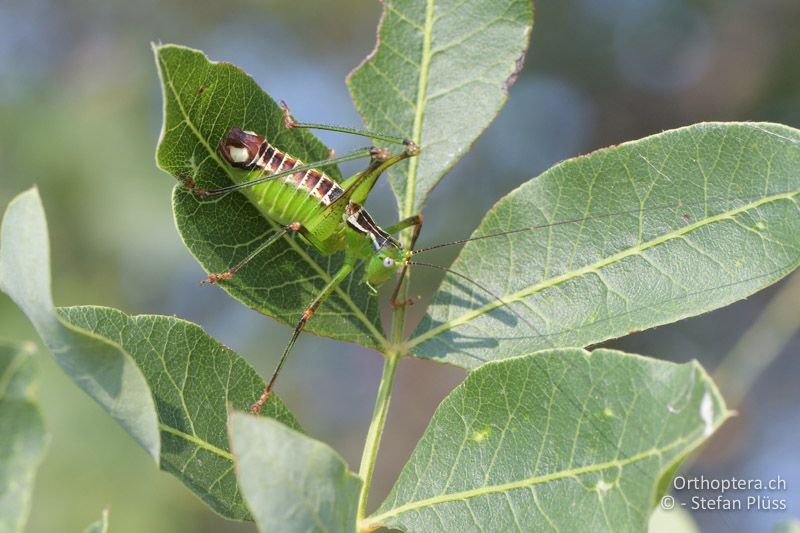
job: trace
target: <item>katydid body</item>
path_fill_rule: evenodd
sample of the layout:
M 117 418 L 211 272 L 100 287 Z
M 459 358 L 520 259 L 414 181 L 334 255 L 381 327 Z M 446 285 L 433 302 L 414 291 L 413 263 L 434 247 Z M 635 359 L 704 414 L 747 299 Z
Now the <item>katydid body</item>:
M 396 140 L 407 148 L 401 153 L 393 156 L 383 149 L 367 148 L 359 157 L 371 156 L 368 168 L 339 184 L 319 169 L 320 163 L 308 165 L 279 150 L 258 134 L 232 127 L 219 145 L 220 154 L 232 166 L 249 174 L 237 185 L 217 191 L 197 191 L 204 196 L 240 189 L 263 214 L 282 227 L 245 259 L 225 273 L 209 275 L 208 282 L 213 283 L 230 278 L 250 260 L 288 232 L 296 232 L 325 256 L 340 252 L 345 253 L 345 262 L 318 296 L 306 307 L 282 356 L 263 394 L 252 407 L 252 412 L 258 412 L 266 401 L 287 356 L 306 323 L 337 286 L 348 277 L 360 262 L 367 261 L 363 282 L 374 288 L 391 278 L 394 273 L 404 270 L 408 255 L 401 244 L 390 234 L 415 225 L 414 241 L 419 232 L 422 216 L 411 217 L 385 230 L 378 226 L 362 205 L 381 173 L 390 166 L 417 153 L 417 147 L 408 141 Z
M 345 250 L 361 259 L 365 259 L 384 248 L 399 248 L 399 243 L 375 223 L 367 211 L 361 206 L 384 168 L 407 156 L 403 154 L 383 161 L 374 160 L 370 168 L 354 176 L 340 185 L 326 174 L 315 168 L 298 171 L 242 190 L 265 216 L 283 226 L 300 225 L 300 234 L 321 253 L 328 255 Z M 256 175 L 275 176 L 305 165 L 294 157 L 278 150 L 266 140 L 255 134 L 232 128 L 224 141 L 220 143 L 220 152 L 232 166 L 252 172 Z

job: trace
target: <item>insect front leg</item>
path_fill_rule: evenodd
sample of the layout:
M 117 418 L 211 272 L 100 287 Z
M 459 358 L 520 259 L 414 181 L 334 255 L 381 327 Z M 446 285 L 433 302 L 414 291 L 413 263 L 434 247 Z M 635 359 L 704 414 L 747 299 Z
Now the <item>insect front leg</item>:
M 346 262 L 334 275 L 318 296 L 305 308 L 300 319 L 294 329 L 292 336 L 283 353 L 267 385 L 259 399 L 251 406 L 251 412 L 257 415 L 268 399 L 280 371 L 288 355 L 306 324 L 313 316 L 319 307 L 351 272 L 354 266 L 351 262 Z
M 215 284 L 220 281 L 231 279 L 237 272 L 258 255 L 284 235 L 290 231 L 295 232 L 300 231 L 302 227 L 299 222 L 295 222 L 282 228 L 268 238 L 252 252 L 234 266 L 225 272 L 217 274 L 212 273 L 208 275 L 207 279 L 202 281 L 203 284 Z
M 413 234 L 410 243 L 410 249 L 413 250 L 420 233 L 423 221 L 423 217 L 420 213 L 407 218 L 390 227 L 386 228 L 387 233 L 396 233 L 410 227 L 414 227 Z M 408 298 L 400 303 L 397 299 L 409 265 L 404 264 L 402 268 L 396 285 L 392 293 L 390 302 L 393 308 L 396 309 L 405 306 L 413 305 L 413 298 Z

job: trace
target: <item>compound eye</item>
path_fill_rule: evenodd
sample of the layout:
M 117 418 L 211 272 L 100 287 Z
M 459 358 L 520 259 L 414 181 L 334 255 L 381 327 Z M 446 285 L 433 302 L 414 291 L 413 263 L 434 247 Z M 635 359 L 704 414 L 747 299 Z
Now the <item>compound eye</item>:
M 383 261 L 383 266 L 387 268 L 390 268 L 395 265 L 393 264 L 395 263 L 393 259 L 389 257 L 385 257 Z

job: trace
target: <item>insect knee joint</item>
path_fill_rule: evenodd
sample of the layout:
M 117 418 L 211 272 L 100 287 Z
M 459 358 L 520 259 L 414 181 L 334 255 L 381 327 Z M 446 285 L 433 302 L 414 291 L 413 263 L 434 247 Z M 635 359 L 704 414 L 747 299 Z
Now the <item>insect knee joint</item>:
M 391 157 L 391 151 L 387 149 L 372 146 L 369 150 L 369 155 L 374 159 L 380 161 L 385 161 Z

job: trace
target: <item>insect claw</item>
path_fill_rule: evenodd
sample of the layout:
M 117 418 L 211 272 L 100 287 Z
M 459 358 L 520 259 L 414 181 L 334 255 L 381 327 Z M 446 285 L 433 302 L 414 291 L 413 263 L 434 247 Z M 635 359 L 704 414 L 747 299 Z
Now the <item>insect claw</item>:
M 396 310 L 405 307 L 409 307 L 413 306 L 415 302 L 414 302 L 413 298 L 408 297 L 405 301 L 401 302 L 391 302 L 391 304 L 392 308 Z
M 182 183 L 185 188 L 189 190 L 196 195 L 201 198 L 206 198 L 211 196 L 211 194 L 208 190 L 198 187 L 197 186 L 193 178 L 188 176 L 184 177 Z
M 369 148 L 369 153 L 372 158 L 379 161 L 385 161 L 391 157 L 391 150 L 386 149 L 373 146 Z
M 291 113 L 289 108 L 285 101 L 281 100 L 280 103 L 280 108 L 282 109 L 284 120 L 285 127 L 290 129 L 295 127 L 296 123 L 295 119 L 291 115 Z
M 403 144 L 406 148 L 406 154 L 410 156 L 415 156 L 419 154 L 420 149 L 418 144 L 413 141 L 408 139 L 404 139 Z
M 260 412 L 263 406 L 269 398 L 271 392 L 269 389 L 265 389 L 261 396 L 255 403 L 251 405 L 250 410 L 251 414 L 258 415 Z
M 235 272 L 233 271 L 229 271 L 219 274 L 209 274 L 206 280 L 201 281 L 201 284 L 206 285 L 216 284 L 220 281 L 225 280 L 232 278 Z

